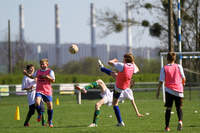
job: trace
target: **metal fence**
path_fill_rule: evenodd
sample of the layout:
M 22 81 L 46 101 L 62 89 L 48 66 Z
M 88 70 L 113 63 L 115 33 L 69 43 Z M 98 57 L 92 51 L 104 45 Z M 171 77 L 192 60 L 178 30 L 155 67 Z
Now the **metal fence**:
M 59 95 L 76 95 L 76 99 L 78 104 L 81 104 L 81 99 L 95 99 L 100 98 L 99 92 L 100 94 L 100 89 L 98 88 L 96 88 L 88 90 L 87 96 L 86 94 L 81 94 L 80 91 L 75 90 L 74 86 L 78 84 L 68 83 L 70 84 L 52 84 L 54 94 Z M 28 93 L 24 90 L 22 90 L 22 88 L 21 84 L 17 84 L 15 85 L 0 85 L 0 97 L 7 96 L 15 96 L 13 95 L 21 96 L 25 95 Z M 135 83 L 134 87 L 132 88 L 134 92 L 152 92 L 157 90 L 158 82 L 137 82 L 139 83 Z M 199 94 L 196 94 L 200 88 L 200 83 L 194 82 L 196 83 L 189 82 L 191 83 L 187 83 L 184 89 L 187 93 L 187 95 L 186 97 L 191 100 L 193 96 L 194 95 L 198 95 L 200 98 L 200 92 L 199 90 Z M 114 86 L 114 83 L 108 83 L 110 84 L 106 84 L 109 89 L 113 90 Z M 83 87 L 89 84 L 90 83 L 80 83 L 79 86 Z M 193 92 L 195 93 L 192 93 Z

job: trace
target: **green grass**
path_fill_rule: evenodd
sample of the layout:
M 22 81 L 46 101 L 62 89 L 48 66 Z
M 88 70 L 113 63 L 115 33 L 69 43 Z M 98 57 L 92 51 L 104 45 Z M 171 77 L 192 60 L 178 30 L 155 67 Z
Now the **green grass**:
M 59 98 L 60 106 L 57 106 L 54 104 L 54 115 L 53 119 L 54 123 L 54 128 L 42 127 L 40 123 L 36 122 L 36 113 L 31 119 L 29 128 L 24 128 L 23 125 L 28 108 L 26 96 L 17 96 L 1 97 L 0 102 L 0 133 L 25 133 L 23 132 L 32 133 L 38 132 L 47 133 L 109 133 L 162 133 L 164 130 L 164 107 L 161 98 L 159 100 L 155 99 L 155 92 L 135 92 L 134 95 L 139 111 L 144 114 L 148 112 L 150 115 L 139 118 L 136 117 L 135 112 L 128 101 L 120 105 L 121 112 L 123 120 L 127 127 L 117 127 L 115 126 L 117 122 L 113 111 L 112 107 L 104 106 L 101 109 L 101 113 L 99 122 L 97 128 L 88 128 L 87 126 L 92 122 L 94 110 L 94 106 L 97 100 L 83 100 L 81 105 L 76 104 L 76 97 L 72 95 L 54 95 L 54 103 L 56 98 Z M 200 113 L 194 113 L 195 109 L 196 110 L 200 111 L 199 103 L 200 97 L 199 99 L 200 91 L 192 91 L 192 100 L 189 100 L 189 92 L 185 92 L 185 96 L 183 109 L 184 117 L 183 123 L 184 125 L 182 133 L 199 133 L 200 129 Z M 177 122 L 177 116 L 174 106 L 172 112 L 175 112 L 171 117 L 170 126 L 172 132 L 176 132 Z M 20 116 L 21 120 L 18 121 L 14 120 L 15 110 L 16 112 L 16 106 L 19 106 L 20 110 Z M 110 114 L 112 117 L 110 118 Z

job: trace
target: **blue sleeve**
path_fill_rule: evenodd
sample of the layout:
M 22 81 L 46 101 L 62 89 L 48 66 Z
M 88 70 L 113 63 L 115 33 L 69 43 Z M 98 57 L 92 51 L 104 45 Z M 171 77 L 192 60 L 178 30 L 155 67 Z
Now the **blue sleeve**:
M 104 67 L 101 67 L 100 70 L 108 75 L 111 75 L 112 70 L 111 72 L 111 70 Z
M 164 68 L 165 67 L 161 68 L 160 75 L 160 81 L 164 82 L 165 80 L 165 75 Z

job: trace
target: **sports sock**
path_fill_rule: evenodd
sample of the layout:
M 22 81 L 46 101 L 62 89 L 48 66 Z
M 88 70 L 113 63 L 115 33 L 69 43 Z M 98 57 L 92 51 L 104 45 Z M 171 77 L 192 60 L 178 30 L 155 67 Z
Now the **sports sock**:
M 52 121 L 53 115 L 53 109 L 51 110 L 47 110 L 48 116 L 48 121 Z
M 98 119 L 99 121 L 100 110 L 95 110 L 94 114 L 93 123 L 97 124 Z
M 83 88 L 87 89 L 86 90 L 97 87 L 98 85 L 98 83 L 97 82 L 93 82 Z
M 41 112 L 42 118 L 42 125 L 45 125 L 45 117 L 44 112 Z
M 177 109 L 176 107 L 178 119 L 180 121 L 182 121 L 183 113 L 182 114 L 182 110 L 179 106 Z
M 33 104 L 29 106 L 29 112 L 27 114 L 26 119 L 24 123 L 25 124 L 27 124 L 29 121 L 32 115 L 34 114 L 35 110 L 35 105 Z
M 166 109 L 165 116 L 165 121 L 166 127 L 169 127 L 169 123 L 171 115 L 171 109 Z
M 41 114 L 41 106 L 40 105 L 36 105 L 36 110 L 37 110 L 39 117 Z
M 30 109 L 28 113 L 25 121 L 24 124 L 27 124 L 29 121 L 32 115 L 33 115 L 31 111 L 30 112 Z
M 113 108 L 115 112 L 116 118 L 117 116 L 118 123 L 121 123 L 122 121 L 120 111 L 119 106 L 113 106 Z
M 111 72 L 111 70 L 104 67 L 101 67 L 100 70 L 105 73 L 109 75 L 111 75 L 112 70 Z

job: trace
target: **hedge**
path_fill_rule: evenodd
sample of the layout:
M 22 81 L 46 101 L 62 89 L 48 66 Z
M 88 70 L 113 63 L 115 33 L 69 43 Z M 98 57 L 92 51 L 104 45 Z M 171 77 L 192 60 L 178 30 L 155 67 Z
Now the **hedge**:
M 105 75 L 103 76 L 97 76 L 81 75 L 77 75 L 61 74 L 57 74 L 56 77 L 56 83 L 86 83 L 94 81 L 98 79 L 102 79 L 102 80 L 107 83 L 116 81 L 110 76 Z M 22 74 L 20 75 L 9 74 L 5 75 L 0 75 L 0 84 L 21 84 L 22 82 L 23 76 Z M 157 82 L 159 78 L 159 74 L 137 74 L 133 77 L 136 82 Z

